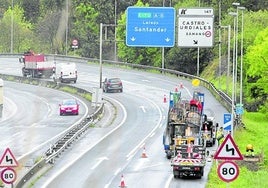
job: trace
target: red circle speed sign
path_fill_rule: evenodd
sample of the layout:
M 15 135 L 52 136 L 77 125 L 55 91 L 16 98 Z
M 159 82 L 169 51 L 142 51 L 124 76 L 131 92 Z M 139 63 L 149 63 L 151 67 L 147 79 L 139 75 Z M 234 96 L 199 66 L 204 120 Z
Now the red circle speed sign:
M 72 43 L 73 46 L 77 46 L 78 44 L 78 40 L 74 39 L 73 38 Z
M 219 178 L 226 182 L 230 182 L 235 180 L 238 177 L 239 173 L 239 168 L 236 163 L 235 163 L 231 161 L 227 161 L 223 162 L 219 165 L 217 170 Z
M 8 184 L 12 184 L 16 179 L 16 174 L 15 170 L 9 167 L 8 167 L 4 169 L 3 169 L 1 173 L 1 178 L 4 183 Z

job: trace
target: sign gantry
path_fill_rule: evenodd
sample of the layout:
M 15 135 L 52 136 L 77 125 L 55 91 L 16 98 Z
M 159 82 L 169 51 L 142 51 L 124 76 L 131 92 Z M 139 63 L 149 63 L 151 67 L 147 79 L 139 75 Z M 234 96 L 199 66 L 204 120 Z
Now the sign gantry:
M 135 6 L 127 8 L 126 34 L 126 45 L 136 47 L 173 47 L 175 44 L 175 9 L 172 7 L 133 7 Z
M 180 8 L 178 12 L 178 46 L 181 47 L 212 47 L 213 45 L 214 31 L 214 12 L 212 8 Z

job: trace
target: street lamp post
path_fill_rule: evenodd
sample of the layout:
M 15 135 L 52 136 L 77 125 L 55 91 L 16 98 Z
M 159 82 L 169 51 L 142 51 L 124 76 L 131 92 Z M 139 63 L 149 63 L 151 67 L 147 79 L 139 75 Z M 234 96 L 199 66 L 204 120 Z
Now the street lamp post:
M 221 0 L 219 0 L 219 32 L 218 30 L 219 34 L 219 89 L 221 89 L 221 65 L 222 67 L 221 62 L 221 41 L 222 43 L 221 38 Z
M 237 83 L 237 71 L 238 61 L 237 63 L 238 59 L 238 6 L 241 4 L 239 3 L 235 2 L 231 4 L 234 6 L 236 6 L 236 25 L 235 32 L 236 36 L 235 41 L 235 83 L 234 88 L 235 92 L 234 94 L 235 100 L 237 99 L 236 94 L 237 87 L 236 89 Z
M 226 29 L 228 29 L 228 37 L 227 41 L 228 39 L 227 46 L 227 73 L 226 78 L 227 76 L 226 81 L 226 93 L 228 93 L 229 89 L 229 78 L 230 74 L 229 76 L 230 70 L 230 42 L 231 30 L 231 26 L 229 25 L 227 26 L 221 26 L 221 28 Z
M 234 32 L 233 37 L 234 41 L 233 44 L 234 42 L 233 49 L 233 57 L 232 74 L 232 105 L 231 109 L 232 117 L 234 118 L 235 113 L 234 112 L 234 107 L 235 101 L 234 103 L 235 97 L 235 49 L 236 33 L 236 21 L 237 13 L 232 12 L 228 13 L 232 16 L 233 16 L 233 26 L 234 24 L 233 28 Z M 232 129 L 231 131 L 232 137 L 233 135 L 233 131 Z M 231 126 L 232 128 L 233 129 L 233 126 Z
M 12 54 L 13 52 L 14 36 L 14 12 L 13 14 L 14 10 L 13 11 L 14 7 L 14 1 L 12 0 L 11 9 L 12 7 L 11 16 L 11 39 L 10 37 L 11 41 L 10 53 Z
M 245 9 L 245 7 L 238 7 L 238 9 L 242 11 L 241 26 L 241 56 L 240 61 L 241 59 L 240 64 L 240 104 L 241 106 L 243 101 L 242 100 L 243 84 L 243 39 L 244 35 L 243 37 L 244 33 L 244 13 L 243 13 Z
M 117 61 L 117 44 L 116 39 L 117 35 L 116 28 L 115 26 L 114 30 L 115 28 L 114 32 L 115 32 L 114 36 L 115 34 L 114 39 L 114 60 Z M 114 23 L 116 27 L 117 23 L 117 0 L 115 0 L 114 3 L 114 15 L 115 13 L 114 18 Z
M 66 23 L 66 26 L 65 24 L 66 29 L 65 36 L 65 54 L 67 57 L 68 51 L 68 25 L 69 11 L 69 0 L 66 0 L 66 21 L 65 19 Z

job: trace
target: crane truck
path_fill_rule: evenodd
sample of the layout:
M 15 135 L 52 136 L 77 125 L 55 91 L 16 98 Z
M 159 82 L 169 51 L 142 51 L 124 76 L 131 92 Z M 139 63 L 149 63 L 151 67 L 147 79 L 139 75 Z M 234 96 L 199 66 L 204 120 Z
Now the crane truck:
M 166 153 L 166 157 L 171 160 L 171 165 L 173 169 L 173 173 L 175 178 L 185 176 L 194 176 L 200 178 L 203 176 L 205 164 L 206 164 L 205 154 L 206 149 L 202 141 L 201 132 L 202 123 L 203 119 L 202 116 L 203 106 L 200 100 L 194 96 L 190 101 L 181 99 L 181 93 L 170 93 L 170 102 L 168 114 L 168 120 L 166 128 L 163 137 L 163 141 L 164 149 Z
M 28 50 L 30 51 L 25 52 L 22 57 L 19 58 L 19 61 L 22 65 L 22 74 L 24 77 L 28 77 L 37 78 L 44 77 L 48 78 L 52 76 L 55 65 L 54 61 L 48 61 L 45 56 L 44 54 L 35 54 L 32 50 Z
M 169 106 L 167 122 L 166 128 L 163 135 L 163 144 L 167 159 L 170 159 L 174 154 L 174 150 L 176 146 L 175 139 L 179 138 L 179 140 L 190 140 L 197 144 L 202 144 L 202 139 L 200 135 L 200 131 L 202 123 L 202 117 L 200 105 L 197 101 L 192 100 L 183 100 L 181 97 L 181 93 L 176 93 L 170 92 L 170 98 Z

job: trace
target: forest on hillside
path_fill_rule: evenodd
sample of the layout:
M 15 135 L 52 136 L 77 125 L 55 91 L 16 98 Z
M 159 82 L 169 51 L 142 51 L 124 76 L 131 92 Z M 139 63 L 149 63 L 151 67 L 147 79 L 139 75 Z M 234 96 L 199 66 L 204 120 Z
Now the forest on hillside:
M 200 66 L 200 72 L 213 62 L 217 61 L 221 57 L 223 68 L 215 72 L 213 76 L 216 78 L 220 75 L 226 78 L 228 67 L 227 68 L 228 40 L 228 32 L 225 28 L 229 25 L 232 27 L 234 18 L 228 13 L 237 11 L 238 15 L 238 51 L 237 49 L 238 58 L 237 62 L 243 61 L 243 70 L 238 63 L 238 71 L 237 79 L 243 78 L 244 82 L 243 87 L 243 103 L 246 103 L 249 111 L 262 111 L 268 114 L 268 52 L 267 48 L 268 44 L 268 1 L 254 0 L 159 0 L 90 0 L 5 0 L 1 0 L 0 5 L 0 53 L 22 53 L 30 48 L 39 53 L 71 55 L 94 58 L 99 58 L 100 30 L 100 22 L 108 26 L 103 29 L 103 34 L 105 38 L 103 42 L 103 59 L 108 60 L 115 60 L 137 64 L 161 67 L 161 48 L 130 47 L 126 46 L 125 41 L 126 10 L 128 6 L 165 7 L 171 6 L 178 10 L 179 8 L 210 7 L 214 9 L 214 45 L 210 48 L 200 48 L 199 56 Z M 165 59 L 165 68 L 177 70 L 191 74 L 196 74 L 197 70 L 197 48 L 180 48 L 176 46 L 164 49 Z M 231 30 L 231 37 L 230 54 L 232 55 L 234 50 L 233 29 Z M 78 39 L 78 49 L 72 48 L 72 40 Z M 244 7 L 238 10 L 232 3 L 240 3 L 239 7 Z M 221 45 L 221 54 L 219 54 L 219 42 Z

